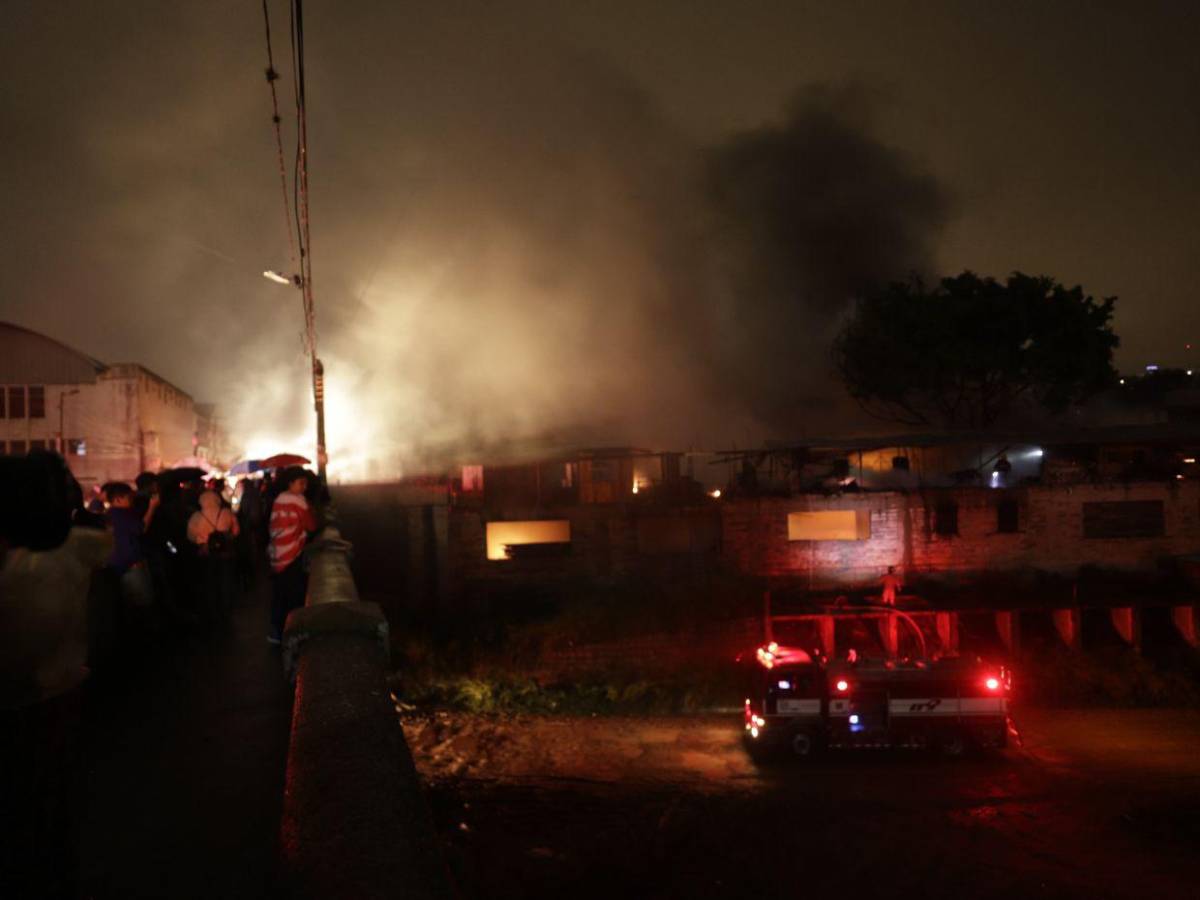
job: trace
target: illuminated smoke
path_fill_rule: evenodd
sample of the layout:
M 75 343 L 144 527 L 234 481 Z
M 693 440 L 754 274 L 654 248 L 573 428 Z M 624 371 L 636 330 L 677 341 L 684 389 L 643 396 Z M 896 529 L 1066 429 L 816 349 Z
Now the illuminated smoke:
M 940 193 L 899 155 L 873 139 L 839 97 L 807 95 L 778 123 L 707 148 L 679 130 L 648 95 L 605 61 L 531 38 L 526 21 L 480 33 L 472 21 L 432 8 L 320 3 L 308 11 L 314 281 L 321 352 L 327 372 L 329 442 L 334 471 L 353 478 L 384 477 L 493 447 L 604 444 L 712 448 L 829 427 L 843 411 L 829 380 L 825 343 L 852 289 L 922 266 L 942 213 Z M 13 71 L 32 64 L 22 46 L 88 48 L 103 79 L 63 77 L 75 114 L 48 119 L 17 90 L 0 99 L 9 120 L 37 131 L 48 150 L 27 173 L 45 185 L 35 202 L 76 209 L 52 239 L 66 265 L 45 266 L 12 235 L 14 267 L 38 267 L 37 282 L 48 297 L 86 297 L 86 304 L 57 307 L 35 324 L 108 360 L 138 359 L 202 399 L 217 399 L 247 452 L 311 451 L 311 400 L 297 291 L 262 279 L 263 269 L 288 271 L 257 4 L 232 4 L 221 14 L 184 5 L 161 18 L 79 4 L 68 15 L 34 11 L 46 40 L 10 47 Z M 139 35 L 140 53 L 93 39 L 99 28 Z M 10 144 L 0 163 L 32 155 Z

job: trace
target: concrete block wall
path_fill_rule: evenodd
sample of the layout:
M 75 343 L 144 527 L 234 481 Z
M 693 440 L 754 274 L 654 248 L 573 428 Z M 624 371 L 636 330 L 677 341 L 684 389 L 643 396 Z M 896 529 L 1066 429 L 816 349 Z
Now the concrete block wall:
M 505 520 L 542 519 L 566 519 L 570 522 L 571 548 L 564 555 L 535 559 L 489 560 L 486 554 L 486 535 L 487 515 L 479 510 L 451 509 L 447 526 L 447 559 L 452 590 L 469 581 L 517 582 L 574 578 L 604 578 L 627 574 L 638 558 L 636 521 L 623 507 L 583 505 L 555 511 L 506 511 Z
M 1002 491 L 978 487 L 740 499 L 720 500 L 719 560 L 730 569 L 746 576 L 808 579 L 814 588 L 860 588 L 875 584 L 890 564 L 896 566 L 904 577 L 1013 572 L 1033 569 L 1070 576 L 1085 566 L 1154 573 L 1164 558 L 1200 553 L 1200 482 L 1185 481 L 1169 483 L 1031 485 Z M 471 582 L 517 583 L 667 573 L 681 560 L 642 554 L 638 546 L 638 516 L 644 512 L 627 505 L 586 505 L 551 511 L 505 510 L 505 519 L 566 518 L 572 524 L 570 553 L 541 559 L 487 560 L 485 546 L 487 512 L 462 508 L 446 510 L 446 531 L 437 544 L 445 549 L 446 588 L 452 593 Z M 1162 536 L 1103 539 L 1084 537 L 1084 503 L 1157 500 L 1163 504 L 1164 528 Z M 788 513 L 824 510 L 859 510 L 869 515 L 870 531 L 866 540 L 789 541 Z M 957 506 L 957 534 L 938 534 L 937 507 L 948 502 Z M 1017 531 L 1000 532 L 997 506 L 1001 500 L 1016 502 Z M 691 554 L 692 564 L 711 559 L 711 555 Z
M 1154 570 L 1162 558 L 1200 552 L 1200 483 L 1188 482 L 1025 487 L 1002 492 L 983 488 L 942 489 L 908 493 L 882 493 L 733 500 L 722 503 L 722 553 L 735 569 L 750 575 L 810 577 L 816 586 L 869 584 L 893 564 L 906 573 L 958 573 L 1018 570 L 1032 568 L 1069 574 L 1086 565 L 1133 570 Z M 1160 537 L 1095 539 L 1084 537 L 1083 503 L 1145 500 L 1163 502 L 1165 531 Z M 856 541 L 788 541 L 787 516 L 792 512 L 818 510 L 868 510 L 871 522 L 869 539 Z M 949 500 L 957 504 L 957 535 L 937 534 L 935 507 Z M 1018 529 L 1014 534 L 998 532 L 997 505 L 1002 497 L 1018 504 Z

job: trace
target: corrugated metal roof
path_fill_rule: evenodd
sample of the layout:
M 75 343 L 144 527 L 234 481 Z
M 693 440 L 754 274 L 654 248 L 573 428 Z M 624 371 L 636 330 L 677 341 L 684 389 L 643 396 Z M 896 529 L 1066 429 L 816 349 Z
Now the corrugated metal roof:
M 67 384 L 94 383 L 97 375 L 105 369 L 104 364 L 49 337 L 8 322 L 0 322 L 0 383 L 17 384 Z

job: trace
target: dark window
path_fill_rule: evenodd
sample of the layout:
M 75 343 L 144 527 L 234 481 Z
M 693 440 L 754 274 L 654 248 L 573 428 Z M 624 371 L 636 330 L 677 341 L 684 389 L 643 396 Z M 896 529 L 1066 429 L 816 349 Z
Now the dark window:
M 28 396 L 29 418 L 45 418 L 45 390 L 43 386 L 28 386 Z
M 834 477 L 841 478 L 848 477 L 850 469 L 850 462 L 848 458 L 839 458 L 832 461 L 832 473 Z
M 1163 501 L 1128 501 L 1086 502 L 1082 504 L 1083 522 L 1083 533 L 1085 538 L 1125 538 L 1162 537 L 1165 532 L 1165 522 Z
M 34 439 L 30 441 L 30 450 L 32 451 L 36 450 L 43 451 L 47 449 L 45 440 L 41 439 Z
M 10 385 L 7 389 L 9 418 L 17 419 L 21 419 L 25 418 L 25 390 L 24 386 L 18 385 Z
M 958 534 L 958 507 L 956 502 L 946 501 L 937 504 L 935 508 L 935 522 L 934 529 L 936 534 L 944 536 L 954 536 Z
M 892 458 L 892 467 L 894 470 L 909 471 L 910 467 L 909 457 L 905 456 L 896 456 Z
M 997 531 L 1001 533 L 1014 533 L 1018 531 L 1019 519 L 1018 504 L 1016 500 L 1008 499 L 1001 499 L 997 505 Z
M 27 443 L 23 440 L 13 440 L 9 442 L 9 453 L 13 456 L 24 456 L 27 452 Z

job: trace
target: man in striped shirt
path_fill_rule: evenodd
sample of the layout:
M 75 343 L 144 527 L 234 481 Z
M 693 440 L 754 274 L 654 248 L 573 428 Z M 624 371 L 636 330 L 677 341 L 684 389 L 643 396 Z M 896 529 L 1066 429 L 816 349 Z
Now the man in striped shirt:
M 267 640 L 275 645 L 281 642 L 283 627 L 289 612 L 304 605 L 307 586 L 307 574 L 304 569 L 302 555 L 308 534 L 316 529 L 315 517 L 305 497 L 309 474 L 303 468 L 293 467 L 282 472 L 280 480 L 287 488 L 274 500 L 269 521 L 270 540 L 268 552 L 272 573 L 272 600 L 270 629 Z

